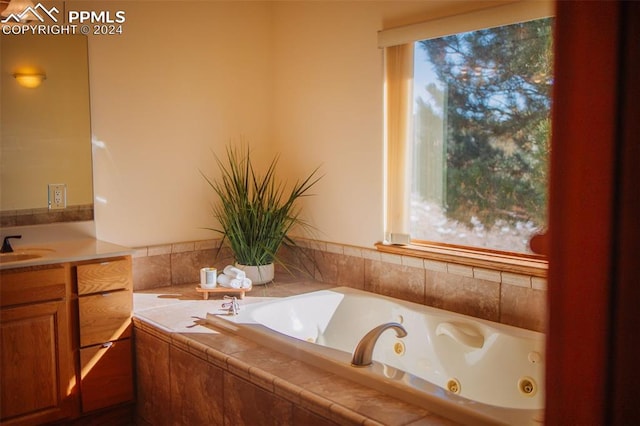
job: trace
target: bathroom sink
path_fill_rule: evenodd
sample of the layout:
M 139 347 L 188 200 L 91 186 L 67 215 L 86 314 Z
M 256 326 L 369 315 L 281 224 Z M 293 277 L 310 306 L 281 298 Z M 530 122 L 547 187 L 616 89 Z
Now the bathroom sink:
M 30 260 L 38 259 L 44 256 L 47 253 L 55 251 L 51 249 L 41 248 L 35 248 L 31 249 L 27 248 L 28 249 L 21 249 L 17 251 L 9 253 L 0 253 L 0 264 Z
M 0 255 L 0 263 L 4 263 L 21 261 L 28 260 L 36 259 L 42 257 L 42 254 L 28 253 L 7 253 Z

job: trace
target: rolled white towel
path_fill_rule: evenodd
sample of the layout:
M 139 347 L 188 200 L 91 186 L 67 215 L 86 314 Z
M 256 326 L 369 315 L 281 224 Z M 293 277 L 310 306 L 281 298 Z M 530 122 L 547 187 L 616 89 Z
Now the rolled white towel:
M 230 276 L 225 274 L 222 274 L 218 276 L 217 281 L 220 286 L 227 288 L 239 289 L 242 288 L 243 283 L 243 279 L 234 278 Z
M 229 282 L 233 278 L 225 274 L 219 274 L 217 277 L 217 283 L 222 286 L 228 288 L 229 286 Z
M 234 289 L 238 289 L 242 288 L 242 279 L 234 278 L 235 279 L 231 279 L 229 283 L 229 287 Z
M 242 279 L 246 278 L 246 275 L 244 271 L 231 265 L 227 265 L 224 269 L 223 273 L 230 276 L 233 278 Z
M 241 280 L 241 287 L 239 288 L 248 289 L 246 288 L 251 288 L 252 284 L 251 280 L 249 278 L 245 278 Z

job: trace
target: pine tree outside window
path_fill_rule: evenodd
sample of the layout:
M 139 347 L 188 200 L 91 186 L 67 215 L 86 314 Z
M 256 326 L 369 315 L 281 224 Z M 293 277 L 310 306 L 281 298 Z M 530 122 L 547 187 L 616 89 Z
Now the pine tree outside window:
M 548 164 L 549 153 L 552 74 L 552 18 L 547 18 L 415 42 L 414 46 L 412 136 L 409 147 L 411 173 L 409 209 L 409 232 L 413 240 L 431 241 L 527 254 L 529 238 L 546 227 Z

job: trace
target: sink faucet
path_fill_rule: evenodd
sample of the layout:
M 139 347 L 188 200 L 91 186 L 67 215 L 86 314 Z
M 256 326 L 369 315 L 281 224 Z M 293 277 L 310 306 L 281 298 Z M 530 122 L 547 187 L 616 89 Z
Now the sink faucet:
M 390 323 L 383 324 L 376 327 L 367 333 L 360 341 L 356 347 L 352 359 L 352 366 L 359 367 L 369 366 L 372 362 L 372 354 L 376 343 L 381 334 L 386 330 L 392 327 L 396 332 L 397 337 L 401 338 L 406 336 L 407 332 L 401 324 L 394 322 L 388 322 Z
M 3 243 L 1 249 L 0 248 L 0 253 L 10 253 L 14 251 L 9 241 L 11 239 L 21 239 L 23 235 L 11 235 L 13 236 L 8 236 L 4 237 Z

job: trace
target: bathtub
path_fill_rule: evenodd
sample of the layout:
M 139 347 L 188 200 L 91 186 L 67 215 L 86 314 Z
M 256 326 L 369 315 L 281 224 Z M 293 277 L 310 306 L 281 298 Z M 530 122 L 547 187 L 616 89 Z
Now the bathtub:
M 515 425 L 542 424 L 544 417 L 544 335 L 539 333 L 345 287 L 330 289 L 244 306 L 236 316 L 208 314 L 207 321 L 212 325 L 251 339 L 261 344 L 428 410 L 466 424 L 504 424 Z M 353 351 L 362 337 L 374 327 L 391 322 L 400 323 L 406 330 L 408 335 L 400 339 L 391 328 L 380 335 L 373 352 L 373 364 L 367 367 L 355 367 L 351 365 Z

